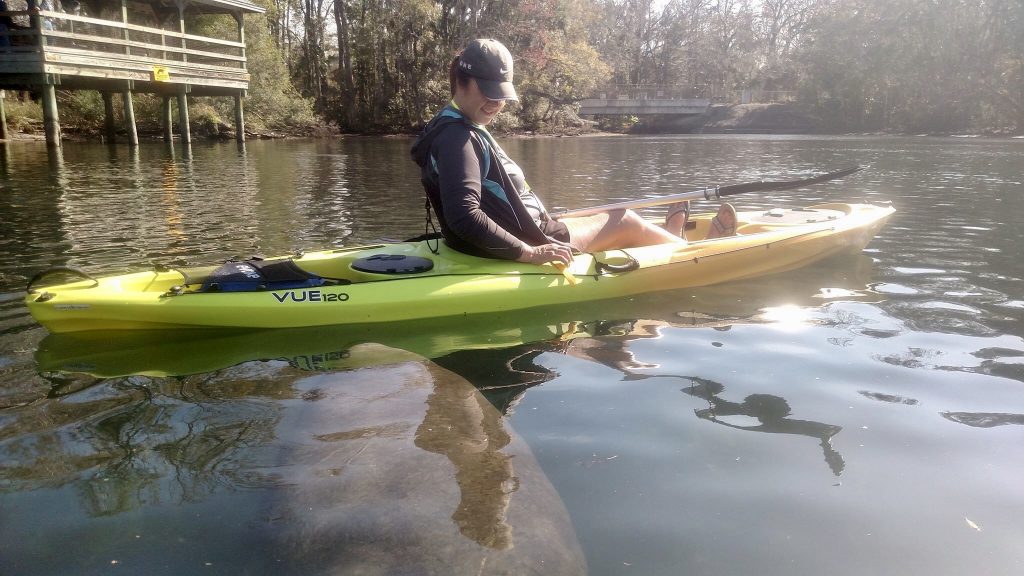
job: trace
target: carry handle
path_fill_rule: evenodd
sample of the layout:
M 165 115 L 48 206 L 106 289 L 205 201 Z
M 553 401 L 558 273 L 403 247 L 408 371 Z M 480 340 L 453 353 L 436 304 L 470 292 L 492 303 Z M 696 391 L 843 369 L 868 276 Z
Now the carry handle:
M 93 288 L 99 285 L 99 281 L 94 277 L 79 269 L 65 266 L 56 266 L 38 273 L 29 280 L 26 291 L 31 294 L 37 293 L 32 286 L 47 276 L 58 273 L 63 273 L 76 275 L 86 280 L 91 280 L 94 284 L 89 288 Z
M 625 264 L 617 265 L 607 263 L 595 259 L 595 269 L 598 275 L 626 273 L 636 270 L 640 268 L 640 263 L 630 254 L 624 250 L 619 250 L 623 255 L 627 257 L 629 261 Z

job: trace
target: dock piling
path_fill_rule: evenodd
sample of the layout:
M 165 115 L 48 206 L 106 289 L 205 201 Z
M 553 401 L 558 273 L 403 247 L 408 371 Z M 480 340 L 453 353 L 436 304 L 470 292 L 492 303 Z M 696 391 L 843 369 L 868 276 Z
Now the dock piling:
M 108 144 L 112 144 L 115 142 L 116 134 L 112 93 L 105 91 L 101 92 L 101 93 L 104 104 L 104 111 L 105 115 L 104 126 L 104 131 Z
M 43 104 L 44 128 L 47 145 L 51 147 L 61 147 L 61 137 L 55 87 L 52 83 L 48 83 L 42 86 L 43 94 L 42 96 Z
M 5 110 L 5 91 L 0 89 L 0 140 L 8 140 L 8 129 Z
M 191 140 L 190 134 L 187 98 L 187 94 L 184 87 L 177 93 L 177 98 L 179 121 L 179 130 L 181 143 L 190 144 Z
M 169 96 L 163 96 L 162 99 L 161 111 L 163 132 L 163 139 L 166 143 L 172 141 L 173 135 L 173 127 L 172 129 L 173 119 L 171 105 L 171 101 Z
M 239 93 L 234 96 L 235 112 L 235 122 L 236 142 L 245 142 L 244 114 L 242 93 Z
M 130 146 L 137 147 L 139 143 L 134 111 L 132 95 L 131 90 L 125 90 L 122 94 L 125 126 Z

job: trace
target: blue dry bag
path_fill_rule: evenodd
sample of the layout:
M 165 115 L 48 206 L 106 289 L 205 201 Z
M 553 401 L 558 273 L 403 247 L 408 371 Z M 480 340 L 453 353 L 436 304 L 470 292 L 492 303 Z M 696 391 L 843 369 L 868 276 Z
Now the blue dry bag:
M 321 286 L 325 284 L 325 279 L 301 269 L 293 260 L 278 260 L 264 261 L 257 258 L 244 261 L 230 260 L 207 277 L 198 292 L 236 292 L 291 289 Z

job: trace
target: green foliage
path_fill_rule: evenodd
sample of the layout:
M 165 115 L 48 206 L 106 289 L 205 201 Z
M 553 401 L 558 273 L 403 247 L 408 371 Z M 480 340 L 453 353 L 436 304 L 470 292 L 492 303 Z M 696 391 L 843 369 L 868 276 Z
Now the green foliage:
M 213 99 L 197 99 L 189 104 L 189 119 L 190 129 L 193 134 L 207 136 L 216 136 L 220 134 L 222 130 L 231 128 L 230 124 L 224 121 L 217 108 Z
M 322 123 L 313 110 L 312 101 L 302 97 L 291 83 L 284 59 L 275 46 L 264 15 L 248 15 L 245 22 L 247 67 L 251 76 L 250 87 L 245 103 L 247 122 L 255 128 L 266 128 L 276 130 L 309 129 Z
M 58 100 L 60 108 L 60 113 L 63 118 L 62 122 L 66 127 L 71 126 L 86 130 L 100 128 L 104 122 L 104 104 L 100 93 L 93 91 L 61 91 Z
M 320 112 L 343 129 L 362 132 L 415 130 L 449 99 L 447 67 L 452 56 L 471 37 L 495 37 L 510 47 L 516 59 L 516 82 L 522 101 L 495 120 L 495 130 L 568 131 L 584 125 L 574 112 L 578 101 L 611 84 L 656 84 L 674 86 L 693 96 L 731 102 L 739 90 L 777 90 L 797 94 L 800 105 L 821 115 L 832 130 L 952 131 L 1007 128 L 1024 130 L 1024 4 L 1017 0 L 948 0 L 668 0 L 510 0 L 468 3 L 445 0 L 275 0 L 270 7 L 270 19 L 246 17 L 253 82 L 248 107 L 257 117 L 309 119 L 309 110 Z M 625 129 L 630 119 L 604 120 L 606 128 Z M 290 75 L 302 99 L 283 80 Z
M 96 91 L 75 90 L 77 91 L 58 91 L 58 99 L 62 128 L 69 133 L 92 134 L 99 133 L 104 129 L 105 119 L 105 109 L 102 95 Z M 135 115 L 137 131 L 141 134 L 155 134 L 161 132 L 161 97 L 152 94 L 132 93 L 132 107 Z M 124 108 L 123 99 L 120 94 L 114 94 L 112 100 L 115 125 L 119 132 L 124 132 Z
M 257 131 L 266 130 L 289 132 L 303 132 L 313 129 L 322 123 L 313 110 L 313 104 L 310 99 L 302 97 L 292 84 L 284 57 L 275 45 L 266 14 L 247 14 L 244 19 L 247 67 L 251 79 L 245 102 L 246 125 L 248 129 Z M 196 34 L 218 38 L 237 39 L 237 25 L 232 18 L 220 15 L 199 17 L 191 24 Z M 234 119 L 234 103 L 232 98 L 196 98 L 197 102 L 209 109 L 204 117 L 208 124 L 205 129 L 211 129 L 217 122 L 224 123 L 224 118 Z M 189 120 L 196 120 L 193 113 Z
M 517 71 L 517 86 L 522 99 L 520 117 L 524 126 L 532 130 L 563 130 L 569 127 L 579 128 L 583 123 L 575 114 L 575 104 L 582 98 L 596 91 L 610 76 L 611 68 L 602 61 L 597 52 L 587 41 L 584 26 L 588 18 L 581 3 L 569 0 L 558 5 L 559 10 L 547 15 L 549 25 L 536 27 L 542 32 L 529 35 L 526 41 L 521 40 L 522 64 Z M 552 30 L 551 23 L 558 23 Z
M 7 91 L 4 102 L 5 112 L 9 130 L 13 132 L 18 132 L 31 133 L 36 131 L 37 127 L 41 129 L 43 120 L 43 116 L 41 107 L 38 103 L 31 100 L 20 100 L 13 96 L 16 94 L 12 91 Z
M 245 15 L 246 54 L 251 81 L 245 104 L 247 125 L 253 130 L 304 133 L 328 121 L 347 132 L 414 132 L 450 99 L 447 72 L 452 56 L 471 38 L 490 37 L 503 41 L 513 52 L 520 102 L 499 116 L 492 127 L 498 131 L 572 132 L 589 125 L 575 114 L 580 100 L 618 84 L 668 86 L 689 96 L 734 103 L 740 90 L 796 93 L 798 105 L 821 116 L 830 130 L 935 132 L 1024 130 L 1024 3 L 1019 0 L 654 0 L 504 0 L 497 2 L 442 0 L 257 0 L 268 7 L 266 15 Z M 62 122 L 88 131 L 103 125 L 102 99 L 90 92 L 61 92 Z M 234 120 L 232 98 L 196 98 L 191 118 L 207 131 L 222 133 L 226 118 Z M 221 15 L 189 18 L 191 33 L 227 39 L 238 37 L 234 19 Z M 160 98 L 136 94 L 135 104 L 140 130 L 158 129 Z M 10 124 L 31 126 L 39 117 L 38 105 L 23 106 L 7 101 Z M 634 123 L 631 118 L 603 118 L 601 128 L 622 131 Z M 115 98 L 115 110 L 121 115 L 120 98 Z
M 631 115 L 620 115 L 616 116 L 602 116 L 598 122 L 598 127 L 603 131 L 621 133 L 629 133 L 639 122 L 639 118 Z
M 965 0 L 937 3 L 921 0 L 850 0 L 837 3 L 816 21 L 814 31 L 795 58 L 805 68 L 800 82 L 803 99 L 820 107 L 841 129 L 919 132 L 954 132 L 1005 128 L 1023 130 L 1020 113 L 1024 94 L 1021 90 L 1024 52 L 1013 24 L 1024 15 L 1024 4 L 1011 2 L 972 2 Z

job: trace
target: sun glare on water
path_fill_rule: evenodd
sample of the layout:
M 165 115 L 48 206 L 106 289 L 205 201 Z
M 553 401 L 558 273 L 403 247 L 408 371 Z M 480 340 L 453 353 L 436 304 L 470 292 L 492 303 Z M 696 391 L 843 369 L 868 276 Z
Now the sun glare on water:
M 807 308 L 794 305 L 783 305 L 763 309 L 760 318 L 766 322 L 773 324 L 777 327 L 789 331 L 794 331 L 808 327 L 810 325 L 811 311 Z

